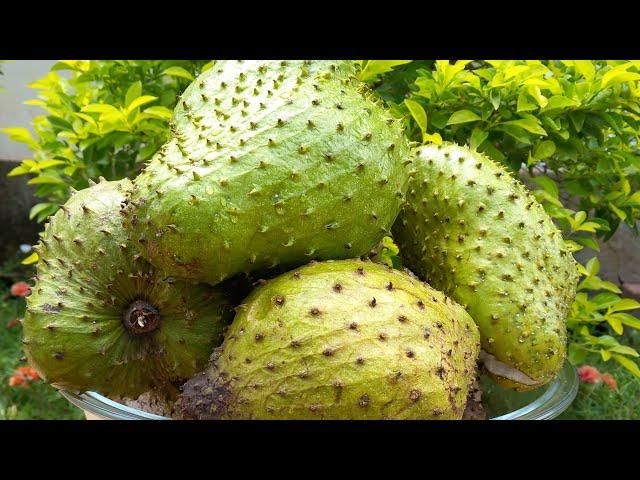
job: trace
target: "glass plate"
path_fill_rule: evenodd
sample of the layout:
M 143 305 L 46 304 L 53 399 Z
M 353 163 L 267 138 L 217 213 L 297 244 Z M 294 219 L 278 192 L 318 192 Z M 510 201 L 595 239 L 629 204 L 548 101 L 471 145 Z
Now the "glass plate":
M 575 368 L 567 362 L 554 381 L 544 387 L 528 392 L 521 393 L 499 387 L 487 377 L 481 377 L 480 381 L 482 392 L 482 402 L 488 417 L 492 420 L 546 420 L 555 418 L 568 408 L 576 396 L 578 388 L 578 376 Z M 87 392 L 80 394 L 67 391 L 59 391 L 63 396 L 74 405 L 83 410 L 89 419 L 142 420 L 170 420 L 169 418 L 148 413 L 113 401 L 95 392 Z

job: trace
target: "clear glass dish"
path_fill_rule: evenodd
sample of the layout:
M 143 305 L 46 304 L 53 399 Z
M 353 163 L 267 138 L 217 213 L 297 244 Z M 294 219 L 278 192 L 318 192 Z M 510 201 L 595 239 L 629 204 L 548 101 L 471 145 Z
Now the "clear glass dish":
M 482 392 L 482 403 L 488 417 L 492 420 L 546 420 L 555 418 L 568 408 L 576 396 L 578 388 L 578 376 L 575 368 L 567 362 L 554 381 L 545 386 L 533 391 L 521 393 L 499 387 L 487 377 L 481 377 L 480 381 Z M 87 419 L 144 420 L 170 420 L 170 418 L 156 415 L 120 404 L 94 392 L 87 392 L 80 394 L 67 391 L 59 391 L 63 396 L 74 405 L 84 411 Z

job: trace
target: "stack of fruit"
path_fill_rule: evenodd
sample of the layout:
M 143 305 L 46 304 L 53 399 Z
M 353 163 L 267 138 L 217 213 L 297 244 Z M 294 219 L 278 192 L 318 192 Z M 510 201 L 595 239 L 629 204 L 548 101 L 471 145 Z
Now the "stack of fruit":
M 497 382 L 525 391 L 550 382 L 565 361 L 565 317 L 575 292 L 578 273 L 560 234 L 542 208 L 516 179 L 484 156 L 456 144 L 410 148 L 400 120 L 394 119 L 374 93 L 356 79 L 356 65 L 347 61 L 223 61 L 197 78 L 182 95 L 171 124 L 172 136 L 133 181 L 101 182 L 75 194 L 47 225 L 37 247 L 40 259 L 24 325 L 24 349 L 40 375 L 57 388 L 134 397 L 146 391 L 181 386 L 176 408 L 184 418 L 261 419 L 461 419 L 479 362 Z M 392 230 L 406 265 L 422 278 L 364 259 Z

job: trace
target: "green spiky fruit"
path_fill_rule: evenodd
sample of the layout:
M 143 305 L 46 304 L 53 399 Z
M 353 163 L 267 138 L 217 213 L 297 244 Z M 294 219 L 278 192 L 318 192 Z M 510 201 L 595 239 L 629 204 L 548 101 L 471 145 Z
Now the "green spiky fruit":
M 234 274 L 283 265 L 290 268 L 314 259 L 349 258 L 365 254 L 388 232 L 400 209 L 406 191 L 408 147 L 400 121 L 394 120 L 368 88 L 350 75 L 354 68 L 351 61 L 223 61 L 197 78 L 184 93 L 173 116 L 173 136 L 135 180 L 131 202 L 125 210 L 125 226 L 142 246 L 144 256 L 155 266 L 175 276 L 214 284 Z
M 178 405 L 187 418 L 256 419 L 458 419 L 462 416 L 470 384 L 474 378 L 479 347 L 479 333 L 473 321 L 462 307 L 434 289 L 405 273 L 379 264 L 357 260 L 339 260 L 313 263 L 282 275 L 257 288 L 243 303 L 220 348 L 215 351 L 209 368 L 186 383 Z
M 37 248 L 40 256 L 35 284 L 28 299 L 27 311 L 24 321 L 24 349 L 30 362 L 44 379 L 58 388 L 73 390 L 97 390 L 104 394 L 136 395 L 154 387 L 161 387 L 169 382 L 186 379 L 202 369 L 214 348 L 222 342 L 222 330 L 233 315 L 232 307 L 220 290 L 205 286 L 196 286 L 177 281 L 155 272 L 127 241 L 120 216 L 120 205 L 132 183 L 128 179 L 117 182 L 103 182 L 76 193 L 52 218 L 47 225 Z
M 532 389 L 551 380 L 564 363 L 566 335 L 565 319 L 575 294 L 578 275 L 575 261 L 565 245 L 562 236 L 542 207 L 522 184 L 495 162 L 465 147 L 448 144 L 424 146 L 418 150 L 407 195 L 407 203 L 393 229 L 405 265 L 465 306 L 481 329 L 484 365 L 500 383 L 522 390 Z

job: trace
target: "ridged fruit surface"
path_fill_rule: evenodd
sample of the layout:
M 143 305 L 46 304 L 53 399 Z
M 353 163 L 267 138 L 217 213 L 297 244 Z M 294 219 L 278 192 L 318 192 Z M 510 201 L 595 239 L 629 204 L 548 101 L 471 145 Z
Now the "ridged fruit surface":
M 184 386 L 179 405 L 186 418 L 258 419 L 460 419 L 465 407 L 469 386 L 475 377 L 476 361 L 479 350 L 479 333 L 473 321 L 462 307 L 427 285 L 403 272 L 374 263 L 357 260 L 339 260 L 313 263 L 282 275 L 257 288 L 243 303 L 221 346 L 214 354 L 207 370 L 188 381 Z
M 370 90 L 354 78 L 352 61 L 221 61 L 194 81 L 184 93 L 173 116 L 173 138 L 158 152 L 135 181 L 130 204 L 125 209 L 125 225 L 134 241 L 139 242 L 146 260 L 174 276 L 215 284 L 234 274 L 279 266 L 293 267 L 317 259 L 353 258 L 368 252 L 389 230 L 403 203 L 408 177 L 408 146 L 400 121 L 393 119 Z
M 28 307 L 24 322 L 24 349 L 30 362 L 45 380 L 58 388 L 73 390 L 95 390 L 105 394 L 137 395 L 153 387 L 161 387 L 168 382 L 186 379 L 202 369 L 214 348 L 222 342 L 222 331 L 233 315 L 232 306 L 219 289 L 179 282 L 158 273 L 138 254 L 122 228 L 120 205 L 131 186 L 129 179 L 118 182 L 102 182 L 75 194 L 51 219 L 47 225 L 37 248 L 40 254 L 35 285 L 27 300 Z
M 418 150 L 407 196 L 407 204 L 393 228 L 394 236 L 406 266 L 420 275 L 434 287 L 440 289 L 466 307 L 481 330 L 484 365 L 500 383 L 522 390 L 532 389 L 553 379 L 565 360 L 566 329 L 565 320 L 575 295 L 578 276 L 575 261 L 565 245 L 562 236 L 542 207 L 522 184 L 496 163 L 478 153 L 461 146 L 447 144 L 425 146 Z

